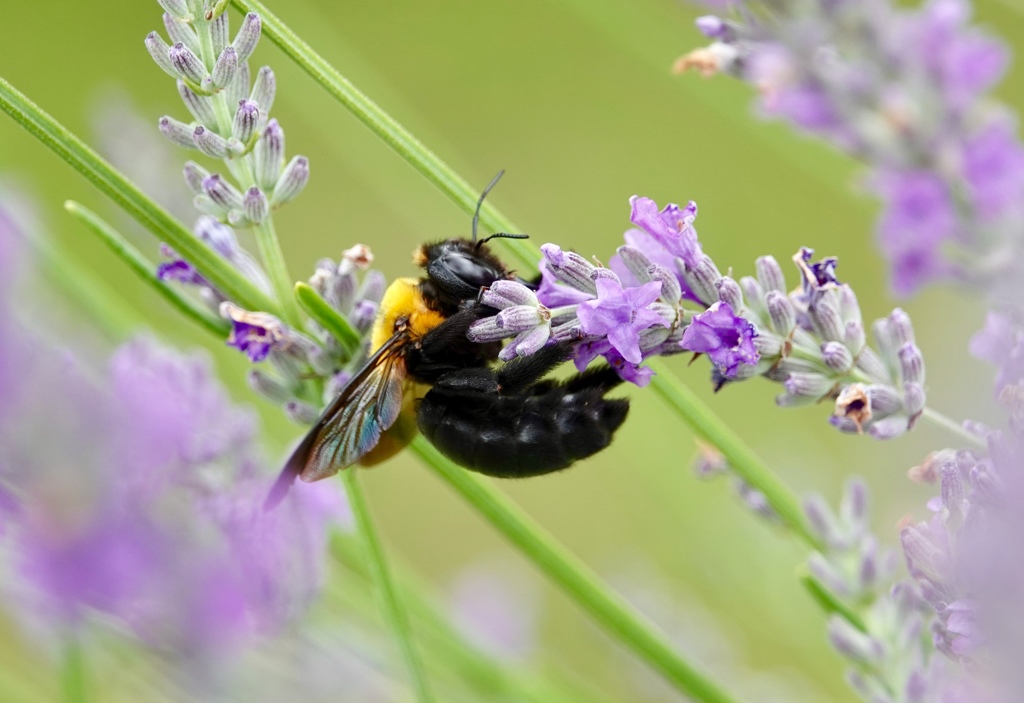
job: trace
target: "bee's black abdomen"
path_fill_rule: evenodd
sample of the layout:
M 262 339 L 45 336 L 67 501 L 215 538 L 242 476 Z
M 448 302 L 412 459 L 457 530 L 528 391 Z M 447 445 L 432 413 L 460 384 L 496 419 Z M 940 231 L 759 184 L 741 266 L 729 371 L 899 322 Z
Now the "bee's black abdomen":
M 527 477 L 558 471 L 605 448 L 628 413 L 628 400 L 607 398 L 603 395 L 620 381 L 614 371 L 607 368 L 575 375 L 566 381 L 530 384 L 565 357 L 561 350 L 553 347 L 551 352 L 540 351 L 533 360 L 516 360 L 496 371 L 484 368 L 452 372 L 441 378 L 421 402 L 418 412 L 419 427 L 427 439 L 452 461 L 471 470 L 498 477 Z

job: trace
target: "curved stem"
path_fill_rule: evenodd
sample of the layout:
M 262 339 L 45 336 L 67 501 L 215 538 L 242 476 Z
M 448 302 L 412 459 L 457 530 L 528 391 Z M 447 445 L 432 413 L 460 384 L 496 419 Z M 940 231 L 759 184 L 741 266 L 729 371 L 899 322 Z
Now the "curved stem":
M 439 476 L 473 505 L 528 558 L 583 609 L 615 637 L 656 670 L 680 692 L 702 703 L 729 703 L 737 700 L 705 675 L 702 671 L 682 657 L 666 636 L 624 599 L 601 582 L 599 577 L 499 491 L 442 456 L 439 451 L 419 435 L 411 445 L 414 451 Z
M 974 448 L 985 450 L 987 449 L 987 443 L 980 437 L 970 432 L 952 419 L 940 412 L 926 406 L 922 412 L 921 417 L 961 439 Z
M 364 544 L 367 562 L 385 620 L 391 628 L 407 667 L 418 703 L 432 703 L 434 699 L 429 689 L 424 667 L 413 639 L 407 613 L 394 585 L 382 546 L 363 491 L 359 482 L 358 469 L 352 467 L 342 472 L 343 481 L 358 529 L 358 534 Z
M 63 701 L 67 703 L 85 703 L 89 702 L 87 668 L 81 645 L 76 632 L 71 632 L 66 635 L 66 639 L 64 643 L 63 660 L 61 664 L 60 679 Z

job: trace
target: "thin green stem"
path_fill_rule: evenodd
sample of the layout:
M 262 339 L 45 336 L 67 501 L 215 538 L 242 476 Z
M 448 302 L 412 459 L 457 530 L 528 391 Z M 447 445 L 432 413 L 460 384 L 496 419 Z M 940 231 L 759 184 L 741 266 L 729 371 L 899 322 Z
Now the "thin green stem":
M 230 326 L 226 321 L 215 316 L 208 310 L 192 299 L 187 297 L 164 281 L 160 280 L 156 274 L 156 267 L 121 234 L 89 209 L 74 201 L 68 200 L 65 204 L 65 209 L 74 217 L 81 222 L 105 244 L 141 278 L 166 300 L 186 316 L 221 339 L 226 337 Z
M 483 480 L 458 467 L 441 455 L 436 448 L 420 436 L 413 441 L 412 448 L 429 467 L 480 511 L 486 519 L 518 548 L 548 577 L 557 584 L 583 609 L 615 637 L 658 672 L 679 691 L 702 703 L 728 703 L 736 700 L 676 651 L 669 639 L 624 599 L 601 582 L 599 577 L 505 496 Z
M 325 301 L 314 288 L 307 284 L 299 282 L 294 285 L 295 297 L 302 309 L 312 318 L 333 335 L 342 347 L 346 356 L 346 360 L 355 354 L 361 343 L 361 336 L 351 325 L 345 317 Z
M 294 282 L 288 272 L 283 253 L 271 216 L 268 215 L 262 222 L 254 226 L 255 236 L 262 260 L 269 276 L 276 296 L 283 307 L 286 321 L 296 329 L 301 329 L 302 319 L 293 294 Z
M 866 633 L 867 628 L 863 620 L 857 612 L 828 589 L 812 575 L 805 564 L 801 564 L 797 571 L 797 578 L 809 593 L 814 601 L 828 614 L 837 614 L 859 630 Z
M 63 659 L 61 665 L 60 680 L 63 702 L 68 703 L 88 703 L 90 697 L 88 693 L 88 680 L 87 667 L 82 648 L 76 633 L 68 633 L 64 644 Z
M 657 372 L 651 382 L 651 386 L 701 438 L 717 448 L 726 458 L 737 475 L 761 492 L 783 522 L 787 525 L 810 546 L 816 549 L 822 548 L 821 541 L 810 527 L 802 509 L 799 497 L 779 479 L 726 423 L 698 398 L 696 394 L 670 372 L 662 359 L 650 359 L 647 364 Z
M 970 432 L 957 422 L 940 412 L 926 406 L 922 412 L 921 417 L 938 427 L 963 440 L 969 445 L 975 448 L 985 450 L 987 449 L 987 443 L 980 437 Z
M 262 310 L 279 314 L 279 306 L 228 262 L 195 236 L 154 201 L 141 192 L 133 183 L 90 148 L 79 138 L 36 105 L 4 79 L 0 77 L 0 108 L 41 142 L 83 175 L 130 215 L 160 239 L 168 244 L 200 271 L 211 284 L 232 300 L 249 309 Z
M 419 703 L 431 703 L 434 699 L 430 692 L 423 664 L 415 645 L 404 606 L 393 583 L 382 545 L 376 530 L 365 495 L 359 481 L 358 470 L 353 467 L 341 473 L 360 536 L 364 544 L 367 562 L 380 602 L 384 618 L 392 630 L 406 665 Z

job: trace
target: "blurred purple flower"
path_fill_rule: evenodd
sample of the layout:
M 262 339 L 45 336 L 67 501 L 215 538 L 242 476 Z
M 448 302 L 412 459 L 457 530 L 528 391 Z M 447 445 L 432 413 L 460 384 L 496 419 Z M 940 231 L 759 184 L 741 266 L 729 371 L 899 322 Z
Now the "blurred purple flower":
M 727 378 L 735 376 L 741 364 L 756 365 L 760 357 L 753 340 L 757 335 L 756 329 L 749 321 L 735 314 L 731 306 L 727 303 L 719 301 L 711 306 L 706 312 L 696 315 L 684 332 L 680 345 L 683 349 L 697 353 L 707 354 L 711 360 Z
M 485 651 L 504 660 L 524 660 L 537 646 L 537 630 L 538 618 L 536 593 L 525 580 L 510 577 L 495 568 L 480 564 L 469 567 L 459 574 L 452 588 L 451 601 L 455 624 L 469 640 Z
M 1024 381 L 1024 328 L 1015 322 L 1009 314 L 996 311 L 988 311 L 984 328 L 975 334 L 970 341 L 969 351 L 974 356 L 990 363 L 999 368 L 996 380 L 996 393 L 1001 392 L 1005 387 Z
M 638 364 L 643 360 L 639 344 L 641 331 L 656 325 L 668 328 L 669 324 L 661 315 L 646 307 L 658 299 L 662 283 L 654 281 L 635 288 L 624 288 L 618 278 L 602 277 L 596 280 L 598 299 L 580 303 L 577 313 L 583 331 L 589 335 L 607 337 L 610 344 L 628 362 Z
M 972 202 L 979 218 L 990 221 L 1006 216 L 1020 217 L 1024 210 L 1024 149 L 1016 136 L 1016 126 L 1009 118 L 994 120 L 965 142 L 962 156 L 964 177 L 969 187 Z

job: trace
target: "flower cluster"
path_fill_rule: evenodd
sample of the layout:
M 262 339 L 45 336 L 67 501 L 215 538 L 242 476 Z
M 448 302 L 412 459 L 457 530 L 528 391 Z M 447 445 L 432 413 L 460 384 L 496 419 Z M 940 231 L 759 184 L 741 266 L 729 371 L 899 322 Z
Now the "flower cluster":
M 881 439 L 896 437 L 911 428 L 924 407 L 924 366 L 908 316 L 899 309 L 873 325 L 879 351 L 868 346 L 860 308 L 852 288 L 836 280 L 836 258 L 812 262 L 814 251 L 804 248 L 793 258 L 801 276 L 801 287 L 787 293 L 784 274 L 775 259 L 767 255 L 756 260 L 756 277 L 734 278 L 721 274 L 715 262 L 703 252 L 693 224 L 698 210 L 693 202 L 684 208 L 671 204 L 660 210 L 651 199 L 634 196 L 631 200 L 633 228 L 606 268 L 550 243 L 542 246 L 541 281 L 536 290 L 516 281 L 499 281 L 483 292 L 480 300 L 499 312 L 472 325 L 469 335 L 477 343 L 512 338 L 500 355 L 503 360 L 531 354 L 550 341 L 575 343 L 575 363 L 580 370 L 601 355 L 627 380 L 644 386 L 653 373 L 640 365 L 645 358 L 689 351 L 710 358 L 715 386 L 760 375 L 784 385 L 778 404 L 788 406 L 836 400 L 832 424 L 843 432 L 866 433 Z
M 1014 118 L 986 94 L 1005 72 L 1008 52 L 999 42 L 970 26 L 970 3 L 966 0 L 929 0 L 917 9 L 906 9 L 888 0 L 854 3 L 819 0 L 797 3 L 771 3 L 755 0 L 732 3 L 738 11 L 734 19 L 705 16 L 696 25 L 714 43 L 679 59 L 677 70 L 695 68 L 704 73 L 728 72 L 758 87 L 762 112 L 785 120 L 862 160 L 871 169 L 866 184 L 885 204 L 878 226 L 878 240 L 892 267 L 892 284 L 897 293 L 909 294 L 930 281 L 956 276 L 990 287 L 992 281 L 1006 281 L 1020 274 L 1021 228 L 1024 223 L 1024 149 L 1017 137 Z

